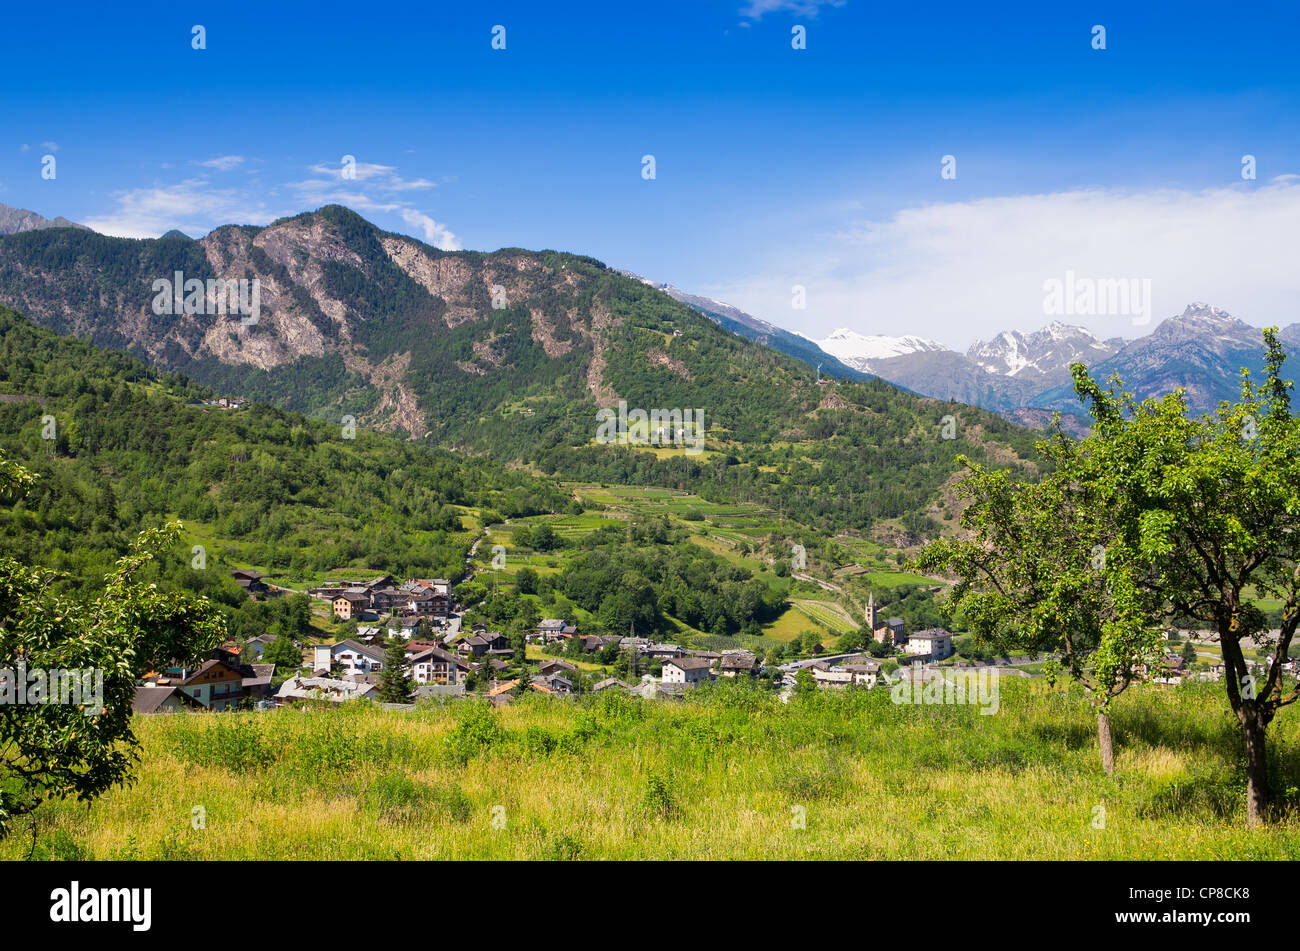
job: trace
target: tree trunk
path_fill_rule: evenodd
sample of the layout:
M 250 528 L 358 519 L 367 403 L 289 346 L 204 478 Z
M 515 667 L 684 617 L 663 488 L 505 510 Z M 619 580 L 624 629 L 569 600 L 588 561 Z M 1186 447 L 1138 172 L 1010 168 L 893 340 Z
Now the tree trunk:
M 1245 741 L 1248 777 L 1247 796 L 1247 820 L 1250 827 L 1259 826 L 1266 821 L 1271 795 L 1267 766 L 1267 756 L 1265 742 L 1265 726 L 1254 711 L 1244 711 L 1243 716 L 1243 733 Z
M 1099 711 L 1097 719 L 1099 745 L 1103 769 L 1107 776 L 1112 775 L 1114 768 L 1114 749 L 1110 718 L 1107 712 Z

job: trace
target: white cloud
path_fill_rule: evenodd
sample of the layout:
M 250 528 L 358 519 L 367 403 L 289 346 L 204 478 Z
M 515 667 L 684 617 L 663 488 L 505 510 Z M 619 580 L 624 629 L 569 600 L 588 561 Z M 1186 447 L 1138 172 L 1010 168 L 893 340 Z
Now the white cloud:
M 341 165 L 337 168 L 321 164 L 311 166 L 310 171 L 327 176 L 331 182 L 356 181 L 372 183 L 373 187 L 386 191 L 397 191 L 420 190 L 436 187 L 434 183 L 422 178 L 413 180 L 406 180 L 397 175 L 395 167 L 355 161 L 350 167 L 350 179 L 344 176 L 345 168 Z M 326 183 L 312 181 L 298 184 L 303 185 Z
M 156 237 L 173 228 L 191 235 L 198 235 L 224 224 L 266 224 L 275 218 L 292 212 L 270 210 L 260 201 L 234 189 L 213 189 L 205 179 L 190 179 L 173 185 L 160 185 L 130 190 L 116 194 L 117 208 L 111 213 L 86 219 L 84 223 L 92 229 L 108 235 L 139 238 Z
M 292 206 L 275 208 L 267 206 L 266 197 L 277 193 L 250 181 L 240 187 L 214 187 L 207 177 L 199 176 L 174 184 L 159 184 L 115 193 L 116 209 L 84 220 L 87 225 L 100 233 L 125 237 L 156 237 L 173 228 L 197 236 L 225 224 L 266 224 L 275 219 L 330 204 L 340 204 L 366 215 L 396 214 L 426 242 L 444 250 L 458 250 L 461 246 L 455 234 L 445 225 L 411 205 L 406 197 L 409 192 L 434 187 L 432 181 L 402 179 L 393 167 L 359 164 L 357 179 L 342 179 L 338 169 L 313 168 L 328 177 L 286 183 L 294 198 Z M 221 156 L 195 163 L 224 172 L 246 161 L 240 156 Z
M 756 20 L 768 13 L 787 12 L 799 17 L 816 17 L 821 7 L 840 7 L 845 5 L 846 0 L 749 0 L 739 11 L 741 16 Z
M 1256 326 L 1300 321 L 1300 177 L 1284 175 L 1263 186 L 1136 192 L 1097 189 L 933 204 L 902 209 L 887 219 L 847 222 L 841 232 L 802 242 L 760 275 L 699 289 L 774 323 L 819 338 L 840 325 L 868 334 L 912 334 L 938 339 L 958 349 L 1007 329 L 1036 329 L 1056 318 L 1044 311 L 1044 281 L 1065 278 L 1067 270 L 1082 278 L 1151 280 L 1152 325 L 1136 327 L 1128 316 L 1062 317 L 1105 337 L 1143 335 L 1193 301 L 1209 302 Z M 806 286 L 807 310 L 791 308 L 791 286 Z
M 313 208 L 328 204 L 341 204 L 359 212 L 398 213 L 407 225 L 423 233 L 425 242 L 444 250 L 458 250 L 461 243 L 448 227 L 415 208 L 403 197 L 406 193 L 434 188 L 437 184 L 423 178 L 405 179 L 398 175 L 396 167 L 356 161 L 351 167 L 354 177 L 344 178 L 342 163 L 338 168 L 322 164 L 312 165 L 309 170 L 323 177 L 289 183 L 303 204 Z
M 419 228 L 424 232 L 424 242 L 445 251 L 460 250 L 460 244 L 455 235 L 445 226 L 426 215 L 414 209 L 406 208 L 401 213 L 404 221 L 410 226 Z
M 51 153 L 59 151 L 59 145 L 52 141 L 41 142 L 42 148 Z
M 201 166 L 216 169 L 220 171 L 228 171 L 242 164 L 245 160 L 244 156 L 234 155 L 227 155 L 225 156 L 220 156 L 195 163 Z

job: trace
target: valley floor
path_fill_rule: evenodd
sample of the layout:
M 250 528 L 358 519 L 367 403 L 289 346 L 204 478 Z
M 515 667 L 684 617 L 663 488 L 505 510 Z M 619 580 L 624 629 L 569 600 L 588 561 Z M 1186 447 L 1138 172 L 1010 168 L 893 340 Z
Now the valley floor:
M 744 687 L 704 690 L 686 701 L 640 701 L 610 694 L 573 702 L 533 696 L 495 712 L 479 701 L 456 701 L 403 714 L 357 703 L 342 709 L 283 709 L 263 714 L 173 715 L 136 718 L 143 753 L 135 783 L 92 804 L 54 803 L 0 844 L 0 857 L 121 859 L 639 859 L 834 858 L 857 859 L 1300 859 L 1300 820 L 1294 808 L 1273 826 L 1255 833 L 1245 830 L 1239 744 L 1217 685 L 1132 688 L 1114 712 L 1119 767 L 1111 780 L 1100 772 L 1092 717 L 1079 694 L 1008 677 L 997 715 L 980 715 L 978 707 L 895 705 L 885 689 L 795 698 L 788 705 Z M 1269 732 L 1277 789 L 1300 787 L 1300 717 L 1284 713 Z

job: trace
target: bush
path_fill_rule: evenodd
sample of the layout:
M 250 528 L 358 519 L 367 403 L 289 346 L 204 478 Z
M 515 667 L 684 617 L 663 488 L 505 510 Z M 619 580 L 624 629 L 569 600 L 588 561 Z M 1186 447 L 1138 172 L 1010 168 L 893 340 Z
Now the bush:
M 670 781 L 666 778 L 657 774 L 651 774 L 647 779 L 645 791 L 643 797 L 643 806 L 647 812 L 664 819 L 670 818 L 679 811 L 675 795 Z

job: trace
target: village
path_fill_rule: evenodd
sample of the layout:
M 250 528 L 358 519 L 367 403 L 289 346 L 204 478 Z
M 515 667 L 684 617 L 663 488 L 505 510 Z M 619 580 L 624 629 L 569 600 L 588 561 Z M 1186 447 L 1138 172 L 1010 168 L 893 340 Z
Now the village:
M 562 618 L 542 619 L 518 642 L 479 623 L 465 631 L 448 579 L 409 579 L 399 584 L 390 574 L 373 578 L 330 581 L 306 592 L 339 621 L 357 622 L 355 635 L 331 642 L 293 643 L 299 666 L 281 656 L 271 663 L 273 636 L 261 633 L 242 644 L 226 640 L 200 664 L 147 672 L 137 684 L 133 711 L 141 714 L 242 709 L 267 710 L 300 703 L 331 705 L 360 700 L 381 701 L 384 669 L 391 661 L 393 643 L 401 645 L 401 677 L 410 683 L 406 701 L 386 704 L 400 710 L 429 699 L 481 696 L 494 705 L 508 704 L 525 692 L 563 698 L 614 690 L 649 700 L 680 698 L 692 689 L 721 680 L 745 679 L 762 683 L 788 701 L 796 689 L 870 689 L 899 677 L 924 680 L 944 676 L 945 670 L 991 667 L 1033 677 L 1010 661 L 952 666 L 955 634 L 941 627 L 908 633 L 901 617 L 880 618 L 873 595 L 864 612 L 864 626 L 881 651 L 832 654 L 815 644 L 810 657 L 774 664 L 745 649 L 704 650 L 633 635 L 584 634 L 577 624 Z M 1191 640 L 1172 630 L 1164 635 L 1171 645 L 1183 645 L 1134 669 L 1135 678 L 1163 685 L 1223 678 L 1222 660 L 1205 663 Z M 240 569 L 230 573 L 251 598 L 283 594 L 266 583 L 259 572 Z M 1300 662 L 1291 661 L 1286 668 L 1295 675 Z M 1252 669 L 1267 670 L 1251 660 Z

